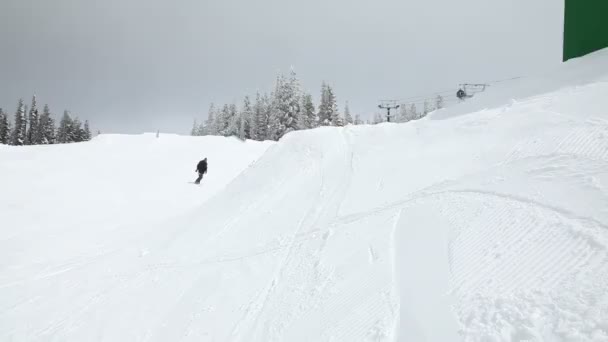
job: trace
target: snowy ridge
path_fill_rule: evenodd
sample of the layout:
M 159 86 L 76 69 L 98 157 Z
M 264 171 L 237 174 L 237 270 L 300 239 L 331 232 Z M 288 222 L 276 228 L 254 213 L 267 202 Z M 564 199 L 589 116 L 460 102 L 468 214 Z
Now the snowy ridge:
M 0 149 L 0 188 L 8 190 L 0 202 L 0 211 L 12 224 L 0 227 L 0 339 L 26 341 L 59 340 L 165 341 L 596 341 L 608 340 L 608 135 L 608 72 L 606 51 L 564 65 L 554 78 L 523 80 L 492 89 L 467 107 L 492 108 L 463 115 L 461 108 L 440 111 L 423 120 L 400 125 L 389 124 L 319 129 L 289 134 L 278 143 L 242 143 L 235 139 L 138 136 L 134 137 L 108 136 L 80 145 Z M 193 163 L 205 155 L 210 159 L 210 172 L 200 188 L 186 183 L 183 175 L 192 176 Z M 91 169 L 100 170 L 85 183 L 66 182 Z M 64 208 L 75 207 L 85 213 L 66 219 Z M 45 176 L 38 178 L 33 165 L 46 165 Z M 42 194 L 35 199 L 21 194 L 22 189 Z M 512 102 L 508 88 L 513 94 L 526 93 Z M 139 176 L 148 181 L 138 186 Z M 66 163 L 77 170 L 66 171 Z

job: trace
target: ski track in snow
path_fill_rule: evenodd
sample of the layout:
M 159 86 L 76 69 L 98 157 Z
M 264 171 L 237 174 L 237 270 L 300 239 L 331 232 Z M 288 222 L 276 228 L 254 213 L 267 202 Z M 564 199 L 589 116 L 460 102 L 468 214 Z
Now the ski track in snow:
M 547 91 L 528 92 L 540 81 L 516 81 L 525 97 L 513 101 L 507 88 L 502 107 L 485 106 L 481 96 L 466 103 L 484 110 L 460 116 L 458 108 L 439 111 L 428 118 L 408 124 L 317 129 L 289 134 L 278 143 L 244 143 L 222 138 L 100 136 L 88 144 L 0 149 L 0 187 L 16 197 L 0 199 L 0 211 L 12 225 L 0 228 L 0 340 L 31 341 L 62 340 L 193 341 L 608 341 L 608 174 L 607 76 L 597 72 L 588 80 L 587 72 L 608 69 L 606 53 L 564 66 L 565 81 L 547 84 Z M 212 163 L 204 188 L 178 183 L 185 171 L 160 160 L 172 160 L 174 165 L 192 165 L 203 153 Z M 96 196 L 84 192 L 79 182 L 63 183 L 92 167 L 110 173 L 115 164 L 124 166 L 114 183 L 95 178 Z M 57 184 L 44 177 L 38 185 L 30 170 L 33 162 L 48 164 L 47 176 L 58 176 Z M 149 168 L 159 189 L 136 185 L 141 168 Z M 29 191 L 40 188 L 37 202 L 20 194 L 24 186 Z M 74 171 L 65 171 L 53 158 L 66 162 L 77 160 Z M 66 218 L 64 206 L 83 211 L 83 215 Z
M 294 256 L 294 252 L 297 239 L 297 236 L 301 234 L 302 230 L 315 231 L 319 230 L 337 215 L 345 193 L 350 184 L 350 176 L 352 172 L 352 160 L 353 152 L 349 149 L 350 143 L 348 132 L 342 131 L 344 139 L 342 147 L 344 158 L 351 161 L 340 164 L 349 165 L 349 168 L 342 167 L 341 176 L 337 183 L 333 180 L 328 182 L 325 178 L 325 173 L 321 170 L 321 180 L 319 192 L 315 202 L 320 203 L 309 209 L 306 214 L 299 222 L 293 234 L 281 260 L 278 264 L 276 272 L 272 279 L 268 288 L 264 293 L 259 303 L 252 307 L 260 308 L 249 314 L 255 317 L 252 324 L 259 330 L 260 326 L 265 328 L 264 337 L 274 341 L 275 330 L 281 331 L 281 326 L 287 323 L 279 321 L 273 321 L 270 326 L 265 326 L 261 321 L 261 316 L 267 307 L 269 299 L 276 291 L 285 276 L 285 271 L 290 264 L 302 263 L 303 261 L 297 259 L 302 256 Z M 322 243 L 313 253 L 313 255 L 319 255 L 323 250 L 327 241 L 331 235 L 331 231 L 327 230 L 318 232 L 322 235 Z M 329 197 L 324 195 L 328 193 L 327 186 L 331 186 L 333 190 L 329 192 Z M 318 264 L 321 260 L 317 257 L 314 262 Z M 318 169 L 322 169 L 323 165 L 317 165 Z M 311 160 L 312 164 L 317 161 Z M 248 340 L 244 336 L 243 340 Z

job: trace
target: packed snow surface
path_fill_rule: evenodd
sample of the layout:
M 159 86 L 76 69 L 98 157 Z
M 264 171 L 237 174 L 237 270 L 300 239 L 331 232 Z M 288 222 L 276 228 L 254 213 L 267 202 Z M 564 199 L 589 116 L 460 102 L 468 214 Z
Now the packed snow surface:
M 461 105 L 438 111 L 414 123 L 318 129 L 287 134 L 279 143 L 242 142 L 232 138 L 206 137 L 102 135 L 87 143 L 36 147 L 0 147 L 0 341 L 608 341 L 608 50 L 567 63 L 543 75 L 503 83 Z M 209 172 L 200 186 L 193 185 L 195 164 L 204 157 L 209 158 Z

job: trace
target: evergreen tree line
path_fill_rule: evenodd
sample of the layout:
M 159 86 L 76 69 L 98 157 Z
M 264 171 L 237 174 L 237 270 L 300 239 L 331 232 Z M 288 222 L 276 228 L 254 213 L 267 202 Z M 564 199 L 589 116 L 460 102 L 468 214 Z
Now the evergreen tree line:
M 34 94 L 29 111 L 22 99 L 20 99 L 15 113 L 13 123 L 9 119 L 9 115 L 0 108 L 0 143 L 10 145 L 41 145 L 61 143 L 67 143 L 87 141 L 91 139 L 91 134 L 88 121 L 84 121 L 84 125 L 77 117 L 72 118 L 66 109 L 57 127 L 56 126 L 48 105 L 44 106 L 40 115 L 37 106 L 36 97 Z
M 253 100 L 246 95 L 239 109 L 236 104 L 225 104 L 219 108 L 211 103 L 207 119 L 199 125 L 195 119 L 190 135 L 200 136 L 205 135 L 236 136 L 241 139 L 266 140 L 277 140 L 291 131 L 315 128 L 321 126 L 344 126 L 350 124 L 363 124 L 358 114 L 353 120 L 347 102 L 344 109 L 343 115 L 339 112 L 335 93 L 332 87 L 324 81 L 321 87 L 320 103 L 316 107 L 311 95 L 303 90 L 297 77 L 295 71 L 291 70 L 289 77 L 279 73 L 276 79 L 273 91 L 269 94 L 262 94 L 258 92 Z

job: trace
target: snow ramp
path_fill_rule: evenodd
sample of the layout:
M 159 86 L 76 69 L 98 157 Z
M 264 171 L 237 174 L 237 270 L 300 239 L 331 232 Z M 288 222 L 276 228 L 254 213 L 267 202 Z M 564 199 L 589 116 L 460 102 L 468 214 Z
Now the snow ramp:
M 516 99 L 460 116 L 458 108 L 442 117 L 407 123 L 317 129 L 289 134 L 276 144 L 226 146 L 219 140 L 209 144 L 210 176 L 222 170 L 221 163 L 245 148 L 250 161 L 236 165 L 211 196 L 184 204 L 183 194 L 205 194 L 205 186 L 176 189 L 163 183 L 155 189 L 156 205 L 125 201 L 116 206 L 112 192 L 101 189 L 88 215 L 101 214 L 102 222 L 74 213 L 67 220 L 61 193 L 44 193 L 45 205 L 35 198 L 2 199 L 0 210 L 11 218 L 11 226 L 3 225 L 0 252 L 0 339 L 26 341 L 475 341 L 608 341 L 608 148 L 608 56 L 604 52 L 563 65 L 570 79 L 580 79 L 568 86 L 565 81 Z M 11 194 L 24 187 L 32 191 L 42 183 L 26 171 L 31 159 L 47 155 L 35 148 L 4 148 L 0 150 L 0 178 Z M 95 150 L 101 164 L 118 167 L 117 154 L 152 147 L 139 136 L 120 143 L 116 156 L 101 148 L 103 140 L 74 146 L 52 146 L 47 149 L 64 157 L 69 149 Z M 24 219 L 28 206 L 44 207 L 48 220 Z M 176 136 L 162 148 L 169 157 L 184 147 Z M 62 174 L 63 167 L 49 159 L 51 182 Z M 100 175 L 90 181 L 97 188 L 113 178 Z M 31 175 L 34 185 L 11 185 Z M 70 194 L 92 190 L 71 186 Z M 525 80 L 518 80 L 512 91 L 517 93 Z M 84 163 L 65 156 L 63 163 Z M 136 152 L 119 160 L 139 159 Z M 106 205 L 113 215 L 102 214 Z M 138 169 L 136 161 L 126 164 Z

